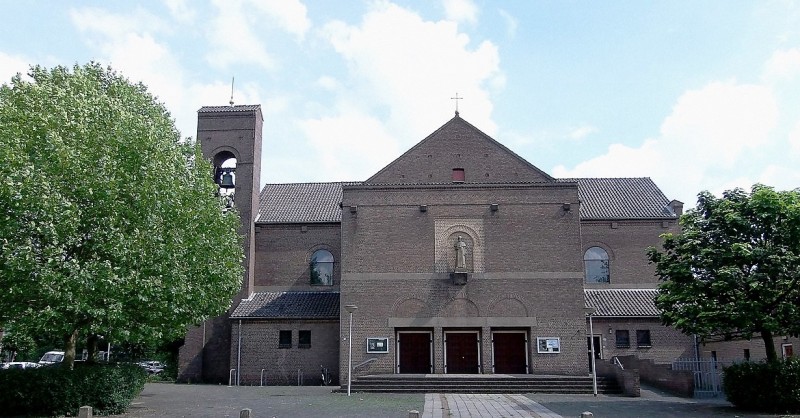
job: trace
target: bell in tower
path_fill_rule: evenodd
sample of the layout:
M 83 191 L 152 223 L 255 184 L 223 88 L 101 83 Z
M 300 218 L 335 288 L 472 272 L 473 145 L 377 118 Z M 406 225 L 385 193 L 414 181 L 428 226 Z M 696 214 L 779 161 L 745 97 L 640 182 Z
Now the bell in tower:
M 227 167 L 218 169 L 218 174 L 216 177 L 216 181 L 220 188 L 227 189 L 231 189 L 235 188 L 235 167 Z

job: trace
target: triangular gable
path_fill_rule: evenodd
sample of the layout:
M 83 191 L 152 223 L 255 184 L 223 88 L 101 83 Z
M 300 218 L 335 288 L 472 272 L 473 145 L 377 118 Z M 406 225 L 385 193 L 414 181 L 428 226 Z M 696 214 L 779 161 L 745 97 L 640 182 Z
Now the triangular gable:
M 454 170 L 464 170 L 464 183 L 554 182 L 553 178 L 466 121 L 457 115 L 370 178 L 364 183 L 371 184 L 414 184 L 453 183 Z

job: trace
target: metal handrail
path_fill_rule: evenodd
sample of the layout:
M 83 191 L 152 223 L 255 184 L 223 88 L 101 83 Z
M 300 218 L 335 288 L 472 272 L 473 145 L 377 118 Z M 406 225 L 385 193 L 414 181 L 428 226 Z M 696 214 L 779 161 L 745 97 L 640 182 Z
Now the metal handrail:
M 353 367 L 353 370 L 357 369 L 357 368 L 365 365 L 372 362 L 377 360 L 377 358 L 370 358 L 358 364 Z
M 236 371 L 235 367 L 234 369 L 231 369 L 229 373 L 229 383 L 228 387 L 232 387 L 233 377 L 236 372 Z
M 613 364 L 617 366 L 622 370 L 624 370 L 624 367 L 620 361 L 617 356 L 615 356 L 611 359 L 613 360 Z

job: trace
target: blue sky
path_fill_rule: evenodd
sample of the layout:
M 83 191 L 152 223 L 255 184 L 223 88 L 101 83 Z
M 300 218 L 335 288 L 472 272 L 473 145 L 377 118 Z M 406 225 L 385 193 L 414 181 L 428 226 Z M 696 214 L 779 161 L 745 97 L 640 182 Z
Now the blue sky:
M 6 27 L 0 41 L 0 79 L 4 82 L 33 63 L 50 67 L 97 60 L 146 85 L 167 106 L 184 136 L 196 136 L 196 111 L 203 105 L 226 105 L 231 97 L 231 78 L 235 76 L 234 101 L 238 104 L 261 104 L 264 117 L 262 183 L 364 180 L 453 117 L 455 92 L 459 93 L 460 116 L 555 177 L 650 176 L 668 196 L 693 205 L 699 190 L 719 191 L 760 182 L 785 190 L 800 186 L 800 5 L 800 1 L 606 1 L 602 2 L 451 0 L 429 1 L 175 0 L 128 2 L 84 1 L 0 1 Z

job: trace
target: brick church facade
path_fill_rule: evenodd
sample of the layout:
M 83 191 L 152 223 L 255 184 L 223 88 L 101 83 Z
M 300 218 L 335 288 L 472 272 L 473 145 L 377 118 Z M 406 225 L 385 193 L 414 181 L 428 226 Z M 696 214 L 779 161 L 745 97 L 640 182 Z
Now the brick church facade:
M 649 178 L 553 178 L 457 115 L 367 180 L 350 182 L 270 184 L 259 186 L 262 118 L 259 106 L 203 107 L 198 113 L 198 137 L 205 155 L 219 168 L 225 159 L 235 158 L 235 205 L 241 216 L 246 259 L 242 288 L 227 314 L 190 329 L 180 353 L 179 380 L 275 384 L 321 384 L 322 368 L 327 370 L 333 384 L 347 381 L 350 318 L 352 322 L 353 375 L 408 373 L 413 374 L 510 374 L 587 375 L 589 368 L 587 307 L 592 308 L 593 337 L 599 361 L 624 354 L 665 364 L 679 357 L 691 357 L 706 348 L 696 346 L 693 338 L 661 325 L 653 303 L 657 281 L 644 253 L 647 247 L 661 245 L 660 234 L 677 231 L 683 203 L 668 199 Z

